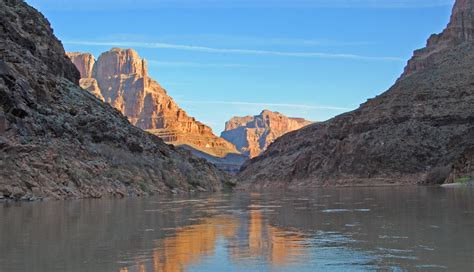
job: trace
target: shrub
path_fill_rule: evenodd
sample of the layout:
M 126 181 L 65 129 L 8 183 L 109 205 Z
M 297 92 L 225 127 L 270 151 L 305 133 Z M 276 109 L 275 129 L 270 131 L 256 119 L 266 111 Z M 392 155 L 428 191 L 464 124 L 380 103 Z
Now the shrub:
M 450 167 L 443 166 L 445 167 L 435 167 L 431 169 L 426 178 L 425 183 L 428 184 L 441 184 L 445 183 L 449 176 L 451 171 Z
M 472 179 L 473 181 L 473 178 L 469 176 L 461 176 L 463 177 L 459 177 L 455 178 L 454 182 L 457 183 L 465 184 L 471 181 Z

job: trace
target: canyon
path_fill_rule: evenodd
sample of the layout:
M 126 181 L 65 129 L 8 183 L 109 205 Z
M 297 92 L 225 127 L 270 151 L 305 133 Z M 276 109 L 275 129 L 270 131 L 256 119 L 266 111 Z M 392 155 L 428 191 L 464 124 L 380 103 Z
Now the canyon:
M 211 128 L 188 116 L 184 110 L 180 108 L 160 85 L 148 76 L 148 69 L 146 60 L 142 59 L 134 49 L 126 49 L 114 48 L 109 51 L 102 53 L 96 61 L 93 55 L 89 53 L 71 52 L 67 54 L 81 74 L 80 86 L 91 93 L 99 99 L 110 104 L 128 117 L 129 121 L 136 126 L 158 136 L 166 142 L 191 151 L 194 155 L 204 158 L 215 165 L 220 169 L 230 173 L 237 173 L 247 158 L 253 158 L 259 155 L 275 140 L 286 133 L 303 127 L 312 123 L 301 118 L 289 118 L 280 113 L 267 110 L 262 111 L 260 115 L 233 118 L 226 123 L 225 129 L 220 138 L 214 135 Z
M 263 110 L 260 114 L 255 116 L 235 117 L 226 122 L 225 131 L 221 133 L 221 137 L 234 144 L 241 153 L 251 158 L 253 158 L 259 155 L 273 142 L 278 138 L 287 133 L 304 127 L 312 123 L 302 118 L 290 118 L 278 112 L 274 112 L 267 110 Z
M 466 179 L 472 179 L 474 174 L 471 166 L 474 158 L 474 74 L 472 67 L 474 63 L 474 0 L 456 0 L 449 23 L 443 32 L 430 37 L 425 48 L 416 51 L 408 63 L 403 74 L 388 91 L 362 104 L 358 109 L 338 116 L 325 122 L 317 123 L 287 134 L 277 140 L 260 156 L 245 164 L 238 177 L 242 188 L 345 186 L 400 184 L 432 184 L 451 183 Z
M 56 199 L 75 198 L 97 198 L 105 196 L 133 196 L 160 193 L 172 193 L 202 191 L 220 191 L 228 180 L 226 175 L 204 160 L 194 156 L 189 152 L 166 144 L 159 138 L 132 125 L 122 112 L 131 114 L 131 122 L 149 128 L 168 127 L 162 122 L 167 122 L 156 111 L 155 99 L 167 100 L 159 105 L 167 108 L 167 113 L 176 116 L 169 121 L 182 129 L 200 132 L 209 132 L 206 127 L 190 118 L 171 101 L 157 83 L 147 77 L 146 63 L 135 56 L 133 51 L 112 51 L 101 57 L 108 65 L 96 68 L 92 70 L 93 58 L 88 58 L 78 71 L 67 56 L 61 43 L 55 36 L 47 19 L 39 12 L 21 0 L 0 1 L 0 199 L 30 200 L 48 198 Z M 91 94 L 78 87 L 81 74 L 92 89 L 97 90 Z M 132 105 L 125 103 L 127 99 L 139 99 L 140 103 Z M 122 87 L 129 84 L 138 92 L 128 92 Z M 102 80 L 97 80 L 87 77 L 96 73 Z M 116 83 L 121 96 L 112 90 Z M 113 102 L 115 108 L 106 103 L 100 100 Z
M 216 159 L 211 161 L 225 161 L 225 157 L 229 155 L 238 156 L 238 152 L 233 144 L 215 135 L 210 127 L 189 116 L 183 109 L 178 106 L 163 87 L 149 76 L 147 62 L 139 56 L 135 50 L 114 48 L 101 54 L 96 61 L 92 54 L 75 52 L 67 54 L 81 74 L 80 86 L 90 92 L 99 99 L 108 103 L 125 115 L 132 124 L 159 137 L 169 144 L 186 148 L 192 151 L 197 155 L 206 158 L 210 156 Z M 215 163 L 221 165 L 223 163 Z
M 357 109 L 324 122 L 315 123 L 265 110 L 258 116 L 235 117 L 229 120 L 221 138 L 214 135 L 211 128 L 191 117 L 173 101 L 164 88 L 149 76 L 147 62 L 131 49 L 114 48 L 101 54 L 98 59 L 87 53 L 66 53 L 60 41 L 55 37 L 48 21 L 41 13 L 19 0 L 0 1 L 0 136 L 0 199 L 26 200 L 48 198 L 89 198 L 203 191 L 218 191 L 230 184 L 228 175 L 218 169 L 236 173 L 243 166 L 236 178 L 237 186 L 244 189 L 283 187 L 297 187 L 432 184 L 450 183 L 473 178 L 474 172 L 471 166 L 474 159 L 474 69 L 474 0 L 456 0 L 448 26 L 439 34 L 430 37 L 425 48 L 416 50 L 400 77 L 388 91 L 364 103 Z M 244 164 L 245 156 L 252 157 Z
M 198 6 L 172 1 L 94 1 L 42 1 L 0 0 L 0 271 L 18 272 L 147 271 L 474 271 L 473 247 L 474 199 L 474 0 L 456 0 L 449 23 L 443 33 L 431 35 L 424 49 L 416 50 L 406 66 L 396 58 L 379 57 L 413 36 L 404 29 L 412 27 L 421 32 L 438 23 L 425 20 L 446 11 L 431 3 L 384 3 L 380 1 L 355 1 L 357 8 L 347 8 L 346 1 L 330 1 L 323 7 L 310 1 L 233 1 L 233 9 L 216 1 Z M 386 67 L 396 67 L 401 75 L 389 90 L 365 102 L 358 108 L 323 122 L 313 122 L 266 109 L 253 116 L 231 117 L 234 110 L 241 115 L 264 106 L 324 118 L 372 92 L 360 92 L 361 81 L 369 90 L 373 80 L 384 81 Z M 59 34 L 75 38 L 65 42 L 69 49 L 90 51 L 111 46 L 134 46 L 156 66 L 174 70 L 160 70 L 159 77 L 151 77 L 148 64 L 135 50 L 115 48 L 98 55 L 76 52 L 67 53 L 46 18 L 26 2 L 33 3 L 50 15 Z M 193 91 L 177 101 L 190 106 L 187 113 L 155 79 Z M 190 114 L 206 118 L 214 127 L 227 121 L 220 137 Z M 341 41 L 311 38 L 326 33 Z M 333 54 L 347 50 L 365 55 Z M 377 46 L 357 41 L 375 41 Z

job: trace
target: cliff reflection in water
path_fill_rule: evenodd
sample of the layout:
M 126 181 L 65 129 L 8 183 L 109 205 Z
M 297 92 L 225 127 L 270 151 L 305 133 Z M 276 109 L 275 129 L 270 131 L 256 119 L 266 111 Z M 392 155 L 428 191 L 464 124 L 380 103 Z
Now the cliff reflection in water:
M 245 262 L 245 260 L 255 260 L 262 259 L 271 264 L 280 266 L 295 260 L 298 256 L 302 256 L 304 252 L 300 243 L 303 239 L 296 233 L 288 233 L 276 227 L 270 225 L 263 219 L 262 210 L 251 210 L 248 216 L 231 215 L 219 216 L 202 220 L 197 224 L 176 229 L 175 235 L 155 241 L 156 248 L 153 252 L 151 260 L 139 262 L 134 266 L 121 268 L 119 272 L 144 271 L 162 272 L 185 271 L 188 267 L 216 254 L 218 244 L 223 242 L 228 248 L 228 253 L 233 262 Z
M 251 210 L 248 226 L 248 244 L 244 246 L 231 246 L 231 255 L 234 261 L 238 262 L 239 260 L 254 259 L 260 257 L 260 256 L 268 259 L 267 260 L 274 265 L 283 265 L 287 263 L 291 260 L 302 254 L 302 248 L 299 242 L 303 240 L 298 234 L 288 233 L 276 227 L 270 225 L 263 220 L 262 212 L 258 210 Z
M 225 217 L 206 219 L 196 225 L 180 228 L 176 230 L 176 235 L 166 238 L 162 241 L 156 241 L 157 247 L 153 252 L 153 269 L 149 270 L 154 272 L 163 271 L 182 271 L 191 264 L 197 263 L 201 258 L 215 254 L 217 240 L 222 237 L 227 239 L 235 235 L 238 225 L 236 220 L 227 216 Z
M 289 191 L 254 194 L 239 192 L 228 194 L 139 198 L 30 203 L 6 203 L 0 206 L 0 271 L 16 272 L 31 271 L 45 272 L 120 271 L 134 272 L 181 271 L 344 271 L 474 271 L 474 237 L 471 232 L 474 221 L 474 192 L 472 188 L 381 187 L 377 188 L 332 188 L 309 191 Z

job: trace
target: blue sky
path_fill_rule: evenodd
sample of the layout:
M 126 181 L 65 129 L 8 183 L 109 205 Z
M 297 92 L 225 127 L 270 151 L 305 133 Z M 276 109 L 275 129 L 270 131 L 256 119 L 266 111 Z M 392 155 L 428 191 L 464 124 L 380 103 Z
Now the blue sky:
M 321 121 L 357 107 L 368 99 L 387 90 L 402 72 L 414 49 L 423 47 L 430 34 L 440 32 L 447 24 L 454 0 L 73 0 L 26 0 L 49 18 L 56 35 L 63 41 L 66 51 L 92 52 L 97 58 L 100 53 L 114 47 L 135 48 L 142 57 L 148 59 L 151 76 L 163 85 L 180 106 L 197 119 L 211 126 L 217 134 L 221 133 L 225 122 L 233 116 L 254 115 L 265 109 L 279 111 L 287 115 Z

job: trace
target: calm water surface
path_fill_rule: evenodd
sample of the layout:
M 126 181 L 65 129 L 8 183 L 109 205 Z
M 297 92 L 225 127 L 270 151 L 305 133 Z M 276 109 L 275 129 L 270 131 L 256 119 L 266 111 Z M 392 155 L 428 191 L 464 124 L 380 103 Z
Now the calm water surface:
M 160 196 L 134 199 L 101 200 L 0 204 L 0 271 L 201 271 L 428 271 L 474 271 L 474 190 L 469 188 L 345 188 L 295 192 L 251 193 L 239 192 L 228 194 L 164 197 Z

